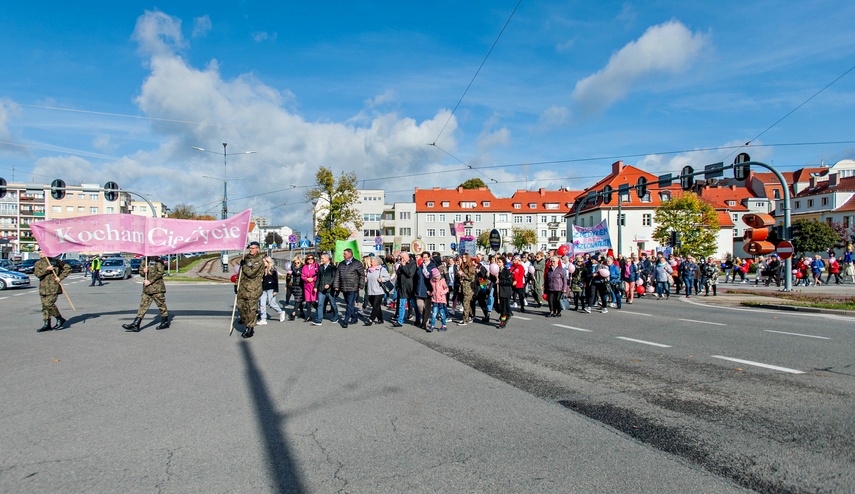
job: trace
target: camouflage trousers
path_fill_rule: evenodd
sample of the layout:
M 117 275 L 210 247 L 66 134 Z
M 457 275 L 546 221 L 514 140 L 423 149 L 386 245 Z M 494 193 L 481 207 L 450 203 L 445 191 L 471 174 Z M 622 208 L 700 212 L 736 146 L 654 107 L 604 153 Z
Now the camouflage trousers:
M 166 303 L 165 293 L 158 293 L 150 295 L 143 293 L 141 298 L 141 302 L 137 314 L 136 318 L 143 318 L 153 300 L 155 302 L 160 312 L 161 317 L 165 319 L 168 317 L 168 311 Z
M 258 298 L 237 298 L 237 308 L 241 319 L 247 328 L 254 328 L 257 320 L 258 310 Z
M 56 317 L 60 317 L 61 315 L 56 305 L 58 294 L 50 294 L 48 295 L 40 295 L 40 297 L 42 308 L 42 317 L 44 321 L 49 320 L 51 316 Z

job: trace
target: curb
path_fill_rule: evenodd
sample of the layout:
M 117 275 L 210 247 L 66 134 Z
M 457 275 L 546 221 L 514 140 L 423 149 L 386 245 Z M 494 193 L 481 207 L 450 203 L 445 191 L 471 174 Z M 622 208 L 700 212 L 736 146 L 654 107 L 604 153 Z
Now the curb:
M 855 311 L 849 310 L 829 309 L 810 307 L 791 305 L 765 304 L 759 304 L 743 302 L 739 304 L 748 307 L 760 308 L 787 311 L 811 313 L 831 314 L 849 317 L 855 317 Z

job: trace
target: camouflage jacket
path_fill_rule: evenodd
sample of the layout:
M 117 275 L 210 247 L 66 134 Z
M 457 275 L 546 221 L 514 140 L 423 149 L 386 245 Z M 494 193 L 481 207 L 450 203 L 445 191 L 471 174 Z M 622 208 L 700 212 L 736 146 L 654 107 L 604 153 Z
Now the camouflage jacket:
M 145 277 L 150 283 L 148 286 L 144 286 L 143 292 L 151 296 L 158 293 L 165 293 L 166 289 L 164 279 L 164 264 L 158 260 L 149 265 Z
M 39 291 L 40 295 L 49 295 L 62 293 L 62 289 L 60 284 L 56 279 L 56 275 L 62 280 L 69 276 L 72 271 L 72 267 L 57 259 L 46 257 L 38 260 L 34 266 L 34 275 L 40 280 Z M 53 265 L 55 269 L 51 271 L 47 269 L 49 265 Z
M 261 253 L 257 253 L 254 255 L 247 254 L 241 262 L 241 270 L 239 274 L 240 280 L 240 285 L 238 289 L 238 298 L 259 298 L 262 293 L 262 285 L 264 269 L 263 259 L 265 255 Z

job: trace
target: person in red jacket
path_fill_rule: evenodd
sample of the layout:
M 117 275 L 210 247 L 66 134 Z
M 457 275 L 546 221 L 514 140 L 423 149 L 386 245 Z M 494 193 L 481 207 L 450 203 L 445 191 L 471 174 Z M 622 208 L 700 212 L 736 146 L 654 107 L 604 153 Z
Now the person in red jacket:
M 830 252 L 829 257 L 827 263 L 828 274 L 825 283 L 828 284 L 833 274 L 836 284 L 841 284 L 840 265 L 834 253 L 835 252 Z
M 525 280 L 526 270 L 519 256 L 514 256 L 510 270 L 513 281 L 513 292 L 517 297 L 519 301 L 519 308 L 521 313 L 525 313 Z

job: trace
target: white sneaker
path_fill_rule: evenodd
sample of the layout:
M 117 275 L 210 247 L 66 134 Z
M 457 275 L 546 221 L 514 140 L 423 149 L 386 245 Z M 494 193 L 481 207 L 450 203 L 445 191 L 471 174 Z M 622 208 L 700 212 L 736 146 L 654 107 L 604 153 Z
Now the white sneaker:
M 616 308 L 616 304 L 615 303 L 611 303 L 610 302 L 609 307 Z
M 590 314 L 592 312 L 590 308 L 591 307 L 586 307 L 584 310 L 584 312 Z
M 258 321 L 256 325 L 266 325 L 268 324 L 266 319 L 262 319 Z
M 284 311 L 279 313 L 279 322 L 284 322 L 285 320 L 285 313 Z
M 601 309 L 601 313 L 608 313 L 608 309 L 604 307 L 604 308 Z

